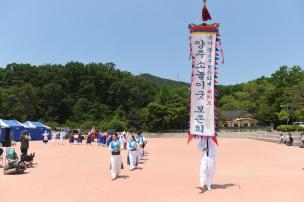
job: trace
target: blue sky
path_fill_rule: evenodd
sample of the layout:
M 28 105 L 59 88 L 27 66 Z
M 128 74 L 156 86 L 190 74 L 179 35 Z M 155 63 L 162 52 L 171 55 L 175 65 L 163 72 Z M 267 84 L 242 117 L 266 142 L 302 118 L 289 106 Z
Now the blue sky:
M 86 63 L 93 62 L 114 62 L 118 68 L 129 71 L 134 74 L 149 73 L 166 78 L 175 79 L 190 82 L 191 64 L 188 59 L 189 51 L 188 33 L 187 24 L 192 23 L 201 23 L 201 16 L 202 0 L 156 0 L 150 1 L 134 0 L 22 0 L 0 0 L 0 66 L 4 67 L 11 62 L 36 64 L 53 63 L 65 63 L 72 60 Z M 236 0 L 225 1 L 221 0 L 208 0 L 209 9 L 215 22 L 220 22 L 223 45 L 225 50 L 225 64 L 220 67 L 220 77 L 219 81 L 223 84 L 234 84 L 257 78 L 263 75 L 268 76 L 283 65 L 300 65 L 304 67 L 304 53 L 303 49 L 304 41 L 304 0 L 256 0 L 252 1 Z

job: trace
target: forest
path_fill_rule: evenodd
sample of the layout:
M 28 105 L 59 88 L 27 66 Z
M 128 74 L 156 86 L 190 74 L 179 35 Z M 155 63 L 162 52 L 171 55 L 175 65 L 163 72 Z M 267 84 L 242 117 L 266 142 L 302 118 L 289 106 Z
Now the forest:
M 21 121 L 32 120 L 39 120 L 53 127 L 60 126 L 67 126 L 71 128 L 82 128 L 87 129 L 93 126 L 101 130 L 115 129 L 116 130 L 134 130 L 157 131 L 171 129 L 186 129 L 188 120 L 188 87 L 171 88 L 170 86 L 155 84 L 150 80 L 132 75 L 131 73 L 118 70 L 113 63 L 104 64 L 100 63 L 83 64 L 78 62 L 71 62 L 64 65 L 44 65 L 36 66 L 28 64 L 9 64 L 4 68 L 0 68 L 0 117 L 3 119 L 16 119 Z
M 16 119 L 20 121 L 35 120 L 41 121 L 53 127 L 64 126 L 87 129 L 93 126 L 101 130 L 113 129 L 118 130 L 139 130 L 155 132 L 182 129 L 188 129 L 189 84 L 185 83 L 172 81 L 145 74 L 136 76 L 128 72 L 119 70 L 113 63 L 95 63 L 85 64 L 78 62 L 70 62 L 64 65 L 46 64 L 37 66 L 28 64 L 10 64 L 0 69 L 0 119 Z M 304 70 L 299 66 L 288 67 L 284 65 L 269 77 L 262 77 L 245 83 L 233 85 L 219 85 L 219 111 L 241 110 L 251 114 L 259 121 L 259 125 L 278 125 L 294 121 L 304 121 Z M 225 122 L 223 116 L 220 121 Z

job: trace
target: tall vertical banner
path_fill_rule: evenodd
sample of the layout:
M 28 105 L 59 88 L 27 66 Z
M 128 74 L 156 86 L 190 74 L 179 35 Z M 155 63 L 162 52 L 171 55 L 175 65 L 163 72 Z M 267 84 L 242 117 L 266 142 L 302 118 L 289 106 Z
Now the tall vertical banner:
M 190 32 L 190 57 L 192 61 L 192 74 L 191 85 L 190 124 L 189 139 L 206 136 L 211 137 L 216 136 L 216 132 L 218 127 L 217 106 L 217 91 L 216 87 L 217 81 L 217 68 L 219 57 L 219 51 L 218 47 L 220 44 L 218 28 L 218 24 L 206 25 L 207 24 L 199 25 L 192 25 L 189 26 Z

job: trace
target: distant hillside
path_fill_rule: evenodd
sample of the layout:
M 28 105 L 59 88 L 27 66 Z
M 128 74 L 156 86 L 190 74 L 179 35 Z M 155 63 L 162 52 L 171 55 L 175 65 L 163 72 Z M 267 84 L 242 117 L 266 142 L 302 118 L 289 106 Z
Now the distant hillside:
M 158 86 L 167 86 L 171 88 L 177 88 L 186 87 L 190 85 L 185 82 L 180 82 L 168 79 L 161 78 L 150 74 L 142 74 L 137 76 L 137 77 L 142 78 L 151 82 Z

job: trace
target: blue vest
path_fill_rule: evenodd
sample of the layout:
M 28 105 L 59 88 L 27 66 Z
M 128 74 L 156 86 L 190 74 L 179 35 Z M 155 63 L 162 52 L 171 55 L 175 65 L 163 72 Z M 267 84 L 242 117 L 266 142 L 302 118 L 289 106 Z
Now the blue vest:
M 115 141 L 111 141 L 110 146 L 111 150 L 115 152 L 121 151 L 120 150 L 121 142 L 119 141 L 113 142 Z

